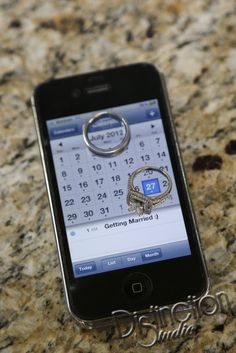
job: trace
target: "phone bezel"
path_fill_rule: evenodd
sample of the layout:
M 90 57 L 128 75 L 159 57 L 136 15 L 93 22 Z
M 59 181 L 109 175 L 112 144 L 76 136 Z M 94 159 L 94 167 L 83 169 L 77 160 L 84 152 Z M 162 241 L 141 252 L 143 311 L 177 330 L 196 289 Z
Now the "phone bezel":
M 208 278 L 204 261 L 199 243 L 198 232 L 188 192 L 182 164 L 179 155 L 179 151 L 171 117 L 162 76 L 154 66 L 146 63 L 141 63 L 117 68 L 49 81 L 38 86 L 33 94 L 39 136 L 41 143 L 46 177 L 48 181 L 48 189 L 51 206 L 52 215 L 55 222 L 55 229 L 62 265 L 62 271 L 65 281 L 70 310 L 76 317 L 85 320 L 96 320 L 109 317 L 112 311 L 117 309 L 136 310 L 143 310 L 152 304 L 163 305 L 186 299 L 188 294 L 198 296 L 207 291 L 208 285 Z M 143 101 L 150 99 L 158 99 L 163 123 L 181 205 L 189 239 L 192 255 L 153 263 L 94 275 L 80 278 L 74 278 L 65 229 L 62 210 L 46 125 L 47 120 L 53 119 L 136 102 Z M 141 301 L 130 301 L 122 295 L 121 284 L 125 276 L 132 272 L 146 272 L 154 281 L 158 272 L 158 285 L 152 296 Z M 75 88 L 83 91 L 85 87 L 94 84 L 94 80 L 100 82 L 108 82 L 112 88 L 110 92 L 98 94 L 92 101 L 85 94 L 77 98 L 73 97 L 72 92 Z M 93 303 L 93 294 L 96 290 L 96 303 Z

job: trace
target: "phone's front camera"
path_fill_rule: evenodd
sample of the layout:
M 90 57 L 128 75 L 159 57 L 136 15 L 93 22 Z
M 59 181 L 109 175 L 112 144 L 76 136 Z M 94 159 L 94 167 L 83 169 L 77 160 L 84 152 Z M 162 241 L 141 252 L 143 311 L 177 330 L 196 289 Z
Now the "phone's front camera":
M 81 94 L 81 90 L 77 88 L 76 88 L 72 90 L 72 96 L 74 99 L 78 99 L 79 98 Z

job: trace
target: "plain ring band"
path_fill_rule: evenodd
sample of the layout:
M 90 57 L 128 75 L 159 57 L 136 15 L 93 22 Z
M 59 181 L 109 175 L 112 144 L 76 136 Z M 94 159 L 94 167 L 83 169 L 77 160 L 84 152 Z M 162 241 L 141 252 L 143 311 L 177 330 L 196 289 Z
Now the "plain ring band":
M 130 141 L 130 137 L 131 137 L 129 125 L 126 119 L 120 114 L 112 112 L 104 111 L 102 112 L 96 113 L 96 114 L 89 118 L 87 122 L 83 125 L 83 137 L 86 145 L 90 151 L 98 155 L 100 155 L 104 157 L 112 157 L 117 155 L 123 151 L 128 145 Z M 125 130 L 125 134 L 124 138 L 121 142 L 121 143 L 114 147 L 113 148 L 105 149 L 97 147 L 89 140 L 88 135 L 89 127 L 96 121 L 102 118 L 103 117 L 109 115 L 107 114 L 111 115 L 114 119 L 119 121 L 124 126 Z

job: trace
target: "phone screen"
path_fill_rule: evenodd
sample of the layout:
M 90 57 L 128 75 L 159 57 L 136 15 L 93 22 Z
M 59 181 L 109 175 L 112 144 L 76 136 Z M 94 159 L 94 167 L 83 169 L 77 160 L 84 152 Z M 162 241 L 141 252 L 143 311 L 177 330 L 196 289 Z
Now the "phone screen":
M 176 186 L 159 107 L 158 100 L 154 99 L 101 110 L 99 111 L 116 112 L 125 117 L 130 127 L 131 137 L 128 147 L 121 153 L 114 157 L 104 157 L 91 153 L 84 141 L 82 129 L 85 122 L 98 111 L 85 113 L 54 119 L 47 121 L 47 126 L 63 214 L 73 270 L 75 278 L 93 275 L 100 273 L 186 256 L 191 255 L 186 229 Z M 139 215 L 129 210 L 127 204 L 128 178 L 133 171 L 143 166 L 153 166 L 164 169 L 172 179 L 172 189 L 167 199 L 149 214 Z M 124 131 L 123 127 L 108 115 L 105 120 L 94 124 L 89 132 L 89 139 L 99 147 L 105 146 L 110 147 L 116 145 L 123 139 Z M 136 190 L 148 196 L 155 196 L 165 191 L 167 180 L 158 172 L 147 170 L 138 175 L 135 181 Z

